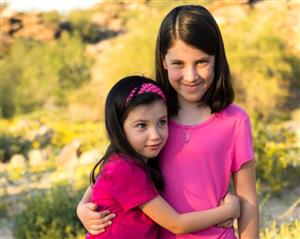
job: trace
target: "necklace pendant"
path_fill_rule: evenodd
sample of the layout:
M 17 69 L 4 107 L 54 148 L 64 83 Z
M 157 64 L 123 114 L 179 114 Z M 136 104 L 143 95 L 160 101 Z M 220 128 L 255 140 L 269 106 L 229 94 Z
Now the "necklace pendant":
M 189 140 L 189 134 L 185 133 L 185 142 L 186 144 Z

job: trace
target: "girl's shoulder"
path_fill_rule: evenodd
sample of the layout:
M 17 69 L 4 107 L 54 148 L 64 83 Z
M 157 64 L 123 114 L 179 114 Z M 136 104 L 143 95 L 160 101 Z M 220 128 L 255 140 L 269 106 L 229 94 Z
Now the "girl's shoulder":
M 222 111 L 217 114 L 221 117 L 228 118 L 232 118 L 236 119 L 245 120 L 249 118 L 249 116 L 247 112 L 242 108 L 239 105 L 235 104 L 231 104 Z
M 111 181 L 117 181 L 126 178 L 127 180 L 138 179 L 144 178 L 147 177 L 145 170 L 136 163 L 130 156 L 123 154 L 112 154 L 109 158 L 107 162 L 105 164 L 100 174 L 104 179 Z
M 124 154 L 119 154 L 115 153 L 111 155 L 106 163 L 103 168 L 103 171 L 108 172 L 112 172 L 116 173 L 120 171 L 124 171 L 130 170 L 133 168 L 137 167 L 136 163 L 128 156 Z

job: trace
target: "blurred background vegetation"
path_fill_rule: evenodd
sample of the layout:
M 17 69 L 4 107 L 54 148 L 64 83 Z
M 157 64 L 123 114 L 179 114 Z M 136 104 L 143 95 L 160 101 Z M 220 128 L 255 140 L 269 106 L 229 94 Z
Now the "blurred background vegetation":
M 119 1 L 100 3 L 89 9 L 72 11 L 64 14 L 54 11 L 42 13 L 9 13 L 5 6 L 1 6 L 1 39 L 2 45 L 0 53 L 1 67 L 1 134 L 0 138 L 1 184 L 1 195 L 0 208 L 2 221 L 1 226 L 7 226 L 12 229 L 14 238 L 83 238 L 85 231 L 76 218 L 75 208 L 88 183 L 88 174 L 93 164 L 103 152 L 107 144 L 103 124 L 103 105 L 107 92 L 116 81 L 126 75 L 133 74 L 142 74 L 154 79 L 154 52 L 156 36 L 161 20 L 171 8 L 177 5 L 196 2 L 188 1 L 136 1 L 130 4 Z M 296 238 L 300 234 L 299 215 L 295 217 L 295 211 L 299 212 L 300 197 L 299 193 L 300 165 L 299 149 L 300 141 L 300 57 L 300 34 L 299 17 L 300 3 L 296 1 L 231 1 L 200 1 L 212 12 L 220 26 L 223 36 L 236 91 L 236 102 L 244 107 L 250 115 L 252 121 L 257 171 L 257 186 L 260 198 L 260 207 L 265 216 L 261 222 L 261 238 Z M 269 219 L 265 206 L 272 198 L 287 207 Z

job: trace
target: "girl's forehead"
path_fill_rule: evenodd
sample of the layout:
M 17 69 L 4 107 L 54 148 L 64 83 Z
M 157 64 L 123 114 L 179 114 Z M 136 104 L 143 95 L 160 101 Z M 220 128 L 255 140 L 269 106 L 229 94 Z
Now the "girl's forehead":
M 192 56 L 195 57 L 208 57 L 209 55 L 202 50 L 186 43 L 181 40 L 176 40 L 171 46 L 168 50 L 166 56 L 167 57 L 183 58 Z
M 157 100 L 149 104 L 145 104 L 139 105 L 133 108 L 128 114 L 129 118 L 143 117 L 154 116 L 161 117 L 167 114 L 167 108 L 166 103 L 162 100 Z

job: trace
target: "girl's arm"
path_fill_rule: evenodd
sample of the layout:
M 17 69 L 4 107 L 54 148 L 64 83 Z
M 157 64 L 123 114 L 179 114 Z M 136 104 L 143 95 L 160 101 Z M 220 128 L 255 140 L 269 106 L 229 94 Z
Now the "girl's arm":
M 201 230 L 226 220 L 230 218 L 239 217 L 239 199 L 233 195 L 227 194 L 225 200 L 225 204 L 218 207 L 210 209 L 197 212 L 192 212 L 180 214 L 173 209 L 162 197 L 158 196 L 152 200 L 140 206 L 140 209 L 155 222 L 161 226 L 175 234 L 189 233 Z
M 77 215 L 80 220 L 86 229 L 90 234 L 95 235 L 104 232 L 106 227 L 112 224 L 110 220 L 115 217 L 115 214 L 108 214 L 111 213 L 107 210 L 99 212 L 97 212 L 97 205 L 93 203 L 90 202 L 91 192 L 92 192 L 91 187 L 88 187 L 77 207 Z
M 233 175 L 234 180 L 235 192 L 239 196 L 241 204 L 241 215 L 238 221 L 238 231 L 241 239 L 248 238 L 255 239 L 259 239 L 259 213 L 257 196 L 256 191 L 256 186 L 255 165 L 254 160 L 251 160 L 243 165 L 240 170 Z

